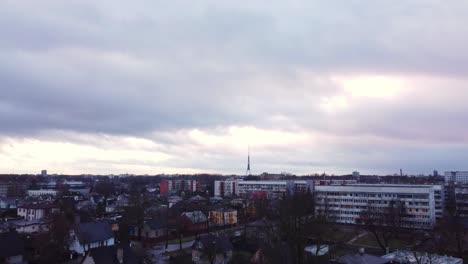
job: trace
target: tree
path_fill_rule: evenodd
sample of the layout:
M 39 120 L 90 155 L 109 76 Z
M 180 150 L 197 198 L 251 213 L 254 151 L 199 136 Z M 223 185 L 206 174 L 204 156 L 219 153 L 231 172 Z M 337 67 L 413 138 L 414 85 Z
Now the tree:
M 129 192 L 130 195 L 129 200 L 129 205 L 124 209 L 124 213 L 123 217 L 127 220 L 129 224 L 135 225 L 138 231 L 137 237 L 140 242 L 141 240 L 141 233 L 143 228 L 145 216 L 145 210 L 149 205 L 149 204 L 145 197 L 143 193 L 143 187 L 137 184 L 131 184 Z
M 40 244 L 40 263 L 61 263 L 69 249 L 70 240 L 69 233 L 71 224 L 67 220 L 65 215 L 58 213 L 51 215 L 51 222 L 48 234 L 42 238 L 43 240 Z

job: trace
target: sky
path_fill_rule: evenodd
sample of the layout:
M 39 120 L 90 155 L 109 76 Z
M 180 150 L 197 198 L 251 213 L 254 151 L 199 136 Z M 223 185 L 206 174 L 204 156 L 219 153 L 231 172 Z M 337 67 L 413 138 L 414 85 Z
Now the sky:
M 271 1 L 156 1 L 54 0 L 2 0 L 0 4 L 0 173 L 38 173 L 42 168 L 54 173 L 80 174 L 85 173 L 108 174 L 211 173 L 244 174 L 247 166 L 247 150 L 250 145 L 252 173 L 270 172 L 347 174 L 356 170 L 364 174 L 394 174 L 402 168 L 405 173 L 416 174 L 468 169 L 468 26 L 468 2 L 463 0 L 365 1 Z

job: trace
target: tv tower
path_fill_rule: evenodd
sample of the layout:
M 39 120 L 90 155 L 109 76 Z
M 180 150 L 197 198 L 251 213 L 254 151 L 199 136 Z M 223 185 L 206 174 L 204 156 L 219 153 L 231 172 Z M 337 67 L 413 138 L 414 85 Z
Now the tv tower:
M 250 164 L 250 146 L 248 146 L 248 161 L 247 165 L 246 176 L 250 176 L 251 175 Z

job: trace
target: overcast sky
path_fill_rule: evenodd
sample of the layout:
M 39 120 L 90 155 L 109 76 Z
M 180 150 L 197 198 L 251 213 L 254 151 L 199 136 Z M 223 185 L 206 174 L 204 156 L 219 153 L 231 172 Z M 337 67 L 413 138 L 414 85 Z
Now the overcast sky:
M 251 150 L 252 172 L 328 173 L 343 174 L 357 170 L 365 174 L 393 174 L 401 169 L 410 173 L 468 169 L 468 0 L 354 1 L 127 1 L 124 5 L 113 1 L 80 0 L 72 1 L 31 1 L 3 0 L 0 4 L 0 173 L 36 173 L 46 168 L 51 173 L 130 173 L 141 174 L 210 172 L 245 174 L 248 144 Z

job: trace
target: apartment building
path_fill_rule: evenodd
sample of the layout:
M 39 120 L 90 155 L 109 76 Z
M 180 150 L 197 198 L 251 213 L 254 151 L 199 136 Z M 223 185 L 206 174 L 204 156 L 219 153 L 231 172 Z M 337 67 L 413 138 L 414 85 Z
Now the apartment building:
M 455 187 L 454 192 L 455 190 L 455 199 L 456 211 L 459 216 L 464 217 L 468 217 L 468 185 L 460 185 Z
M 368 209 L 381 209 L 389 206 L 392 201 L 398 201 L 403 202 L 406 209 L 406 215 L 403 220 L 403 224 L 408 227 L 430 228 L 435 224 L 436 218 L 436 197 L 435 193 L 438 187 L 431 185 L 398 185 L 376 184 L 357 184 L 353 185 L 329 185 L 315 186 L 317 207 L 318 212 L 327 212 L 332 220 L 338 223 L 349 224 L 358 224 L 361 220 L 362 212 Z
M 232 180 L 217 181 L 219 180 L 215 181 L 214 186 L 214 196 L 223 197 L 232 197 L 236 195 L 236 186 L 237 180 L 230 179 Z
M 235 180 L 215 181 L 214 192 L 215 196 L 227 197 L 240 196 L 246 197 L 251 194 L 257 192 L 262 191 L 267 193 L 269 198 L 275 198 L 282 197 L 285 193 L 306 192 L 309 190 L 313 193 L 314 186 L 331 185 L 339 185 L 356 184 L 357 180 L 351 180 L 332 179 L 328 180 L 317 180 L 277 181 L 251 181 Z
M 444 179 L 446 183 L 452 182 L 453 183 L 464 184 L 468 184 L 468 171 L 450 171 L 444 173 Z
M 160 183 L 160 194 L 163 195 L 168 195 L 175 194 L 180 191 L 193 192 L 199 192 L 201 189 L 201 181 L 199 180 L 186 179 L 184 180 L 162 180 Z
M 34 197 L 43 196 L 57 196 L 58 192 L 57 190 L 49 189 L 42 189 L 38 190 L 28 190 L 27 192 L 28 196 Z

